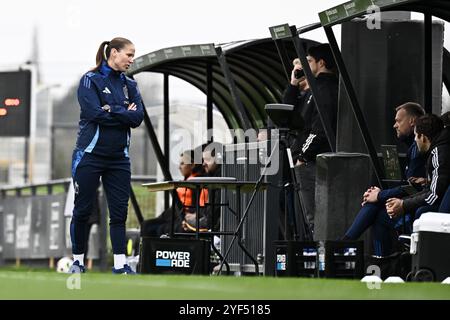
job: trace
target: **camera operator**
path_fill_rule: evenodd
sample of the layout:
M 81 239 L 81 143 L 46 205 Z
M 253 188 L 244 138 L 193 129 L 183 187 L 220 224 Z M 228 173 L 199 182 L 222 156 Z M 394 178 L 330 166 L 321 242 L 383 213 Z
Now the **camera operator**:
M 291 80 L 283 96 L 283 103 L 294 105 L 294 111 L 296 115 L 293 119 L 292 127 L 295 127 L 295 118 L 302 117 L 305 124 L 304 128 L 300 131 L 290 145 L 295 167 L 296 178 L 299 184 L 300 199 L 303 201 L 302 206 L 305 211 L 309 226 L 313 231 L 314 223 L 315 199 L 315 183 L 316 167 L 315 162 L 317 154 L 331 151 L 325 132 L 324 128 L 321 121 L 308 83 L 304 75 L 299 58 L 293 61 L 294 66 L 291 75 Z M 338 89 L 338 78 L 335 73 L 335 63 L 329 44 L 320 44 L 320 45 L 309 48 L 308 53 L 307 60 L 312 73 L 316 80 L 317 90 L 316 95 L 320 96 L 321 108 L 324 112 L 325 121 L 329 121 L 334 132 L 336 132 Z

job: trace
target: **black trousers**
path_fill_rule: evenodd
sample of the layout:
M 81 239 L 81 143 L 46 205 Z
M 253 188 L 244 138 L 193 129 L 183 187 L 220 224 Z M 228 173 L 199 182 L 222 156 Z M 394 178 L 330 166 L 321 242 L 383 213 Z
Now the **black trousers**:
M 316 162 L 309 162 L 297 167 L 296 165 L 295 170 L 296 178 L 299 185 L 299 193 L 300 201 L 302 201 L 302 208 L 304 208 L 308 224 L 313 227 L 314 223 L 315 205 L 315 192 Z

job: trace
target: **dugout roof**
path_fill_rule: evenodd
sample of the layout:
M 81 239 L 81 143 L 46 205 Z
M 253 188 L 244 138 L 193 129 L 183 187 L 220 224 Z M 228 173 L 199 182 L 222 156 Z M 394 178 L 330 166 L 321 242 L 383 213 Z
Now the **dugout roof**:
M 266 122 L 266 116 L 264 110 L 265 104 L 281 102 L 283 92 L 288 81 L 274 42 L 271 38 L 241 41 L 222 44 L 203 44 L 179 46 L 154 51 L 137 58 L 127 74 L 132 76 L 141 72 L 154 72 L 166 74 L 185 80 L 206 94 L 208 90 L 208 79 L 207 75 L 208 65 L 211 69 L 212 81 L 212 101 L 222 114 L 230 128 L 256 128 L 264 126 Z M 286 41 L 285 45 L 291 58 L 296 56 L 294 48 L 290 41 Z M 305 40 L 310 45 L 314 45 L 315 41 Z

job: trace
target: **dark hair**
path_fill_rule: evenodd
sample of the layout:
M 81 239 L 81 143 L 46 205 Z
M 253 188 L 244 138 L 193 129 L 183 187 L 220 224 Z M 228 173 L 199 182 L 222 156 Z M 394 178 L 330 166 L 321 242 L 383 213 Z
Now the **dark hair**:
M 103 60 L 107 60 L 109 58 L 111 51 L 111 49 L 115 49 L 119 51 L 125 47 L 127 45 L 132 45 L 133 43 L 129 40 L 125 38 L 120 37 L 116 37 L 110 41 L 103 41 L 100 45 L 96 55 L 96 67 L 91 71 L 97 71 L 100 67 Z
M 403 104 L 395 108 L 397 109 L 394 109 L 398 112 L 399 110 L 404 109 L 406 113 L 410 116 L 414 117 L 418 117 L 417 118 L 422 116 L 425 115 L 425 111 L 424 110 L 421 106 L 420 104 L 413 102 L 407 102 Z
M 210 153 L 212 157 L 216 157 L 216 153 L 222 154 L 223 150 L 223 146 L 221 143 L 213 141 L 213 142 L 206 143 L 201 146 L 202 148 L 202 152 L 206 152 L 205 151 Z
M 431 141 L 433 141 L 441 132 L 443 128 L 443 123 L 441 119 L 437 115 L 431 114 L 427 114 L 423 116 L 422 116 L 416 120 L 416 125 L 415 130 L 417 134 L 421 134 L 425 136 Z
M 445 127 L 446 127 L 450 126 L 450 111 L 447 112 L 441 115 L 441 119 Z
M 323 60 L 325 64 L 325 67 L 329 70 L 334 71 L 336 64 L 329 44 L 321 44 L 319 45 L 310 47 L 308 50 L 308 55 L 314 58 L 316 61 Z

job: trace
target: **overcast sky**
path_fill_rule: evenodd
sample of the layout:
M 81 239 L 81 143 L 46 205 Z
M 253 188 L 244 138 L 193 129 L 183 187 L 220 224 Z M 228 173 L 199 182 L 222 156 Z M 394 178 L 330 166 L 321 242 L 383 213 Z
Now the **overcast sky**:
M 42 80 L 48 84 L 59 84 L 65 87 L 77 81 L 82 74 L 94 65 L 97 48 L 102 41 L 118 36 L 127 37 L 135 43 L 137 56 L 163 48 L 188 44 L 211 43 L 220 43 L 238 40 L 261 38 L 271 36 L 267 27 L 285 23 L 294 24 L 300 26 L 319 21 L 318 12 L 338 4 L 343 0 L 297 1 L 292 0 L 256 1 L 234 0 L 221 1 L 213 0 L 171 0 L 155 1 L 133 0 L 124 1 L 110 0 L 71 0 L 67 1 L 47 0 L 16 0 L 2 2 L 2 11 L 0 22 L 3 48 L 0 52 L 0 69 L 15 69 L 31 56 L 33 28 L 38 29 L 39 50 Z M 318 40 L 325 40 L 322 29 L 313 36 Z
M 123 36 L 133 41 L 136 47 L 136 57 L 166 47 L 190 44 L 211 43 L 221 43 L 239 40 L 262 38 L 271 36 L 267 27 L 287 23 L 298 26 L 318 22 L 318 12 L 325 10 L 345 1 L 342 0 L 325 0 L 315 1 L 293 0 L 246 0 L 229 0 L 225 1 L 211 0 L 164 0 L 160 1 L 130 0 L 126 1 L 110 0 L 70 0 L 66 1 L 48 0 L 15 0 L 2 2 L 0 25 L 3 46 L 0 52 L 0 69 L 14 69 L 31 57 L 33 30 L 35 26 L 38 32 L 41 73 L 43 82 L 50 85 L 59 84 L 64 88 L 78 81 L 81 75 L 94 65 L 97 48 L 102 41 L 111 39 L 116 36 Z M 313 33 L 307 33 L 307 37 L 320 41 L 326 41 L 324 32 L 320 29 Z

